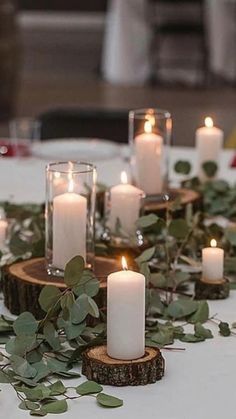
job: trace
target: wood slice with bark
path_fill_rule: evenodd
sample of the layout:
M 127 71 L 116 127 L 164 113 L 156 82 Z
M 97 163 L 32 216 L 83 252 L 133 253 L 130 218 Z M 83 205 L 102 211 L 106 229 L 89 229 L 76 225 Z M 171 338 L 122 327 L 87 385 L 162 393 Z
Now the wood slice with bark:
M 185 209 L 188 204 L 192 204 L 194 209 L 197 210 L 201 208 L 202 203 L 202 199 L 200 193 L 190 189 L 180 188 L 175 189 L 171 189 L 168 191 L 166 193 L 169 197 L 169 200 L 167 201 L 163 199 L 165 193 L 156 196 L 147 196 L 144 202 L 144 211 L 146 214 L 151 213 L 156 213 L 161 216 L 161 215 L 165 214 L 168 205 L 175 201 L 180 196 L 180 201 L 181 209 L 175 211 L 175 215 L 180 216 Z
M 200 300 L 206 300 L 204 299 L 214 300 L 225 299 L 229 297 L 230 289 L 230 284 L 228 279 L 226 278 L 221 279 L 221 280 L 209 282 L 203 278 L 200 279 L 195 282 L 195 299 Z
M 38 319 L 42 318 L 45 314 L 42 310 L 38 302 L 39 295 L 42 289 L 46 285 L 53 285 L 63 290 L 66 286 L 62 278 L 48 274 L 46 267 L 46 263 L 44 258 L 33 258 L 28 260 L 19 262 L 6 266 L 2 270 L 2 287 L 5 304 L 12 314 L 18 315 L 24 311 L 30 311 Z M 100 289 L 98 294 L 95 299 L 99 307 L 100 308 L 106 306 L 106 281 L 107 275 L 119 269 L 120 269 L 120 263 L 116 258 L 99 257 L 95 257 L 95 276 L 100 280 Z
M 162 378 L 164 374 L 165 365 L 165 361 L 159 349 L 158 348 L 148 347 L 145 348 L 145 355 L 141 358 L 130 361 L 114 359 L 108 356 L 106 344 L 87 349 L 82 355 L 82 373 L 90 380 L 92 380 L 104 385 L 123 386 L 129 385 L 132 386 L 144 385 L 154 383 Z

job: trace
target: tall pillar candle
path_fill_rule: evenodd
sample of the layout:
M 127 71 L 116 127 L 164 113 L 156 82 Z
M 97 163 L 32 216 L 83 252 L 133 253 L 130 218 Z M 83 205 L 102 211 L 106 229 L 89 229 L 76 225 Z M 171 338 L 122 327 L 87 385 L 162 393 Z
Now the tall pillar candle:
M 59 269 L 64 270 L 67 262 L 76 255 L 81 255 L 86 261 L 86 232 L 87 210 L 87 199 L 79 194 L 73 192 L 73 182 L 71 179 L 70 184 L 69 191 L 63 194 L 56 196 L 53 200 L 53 266 Z
M 207 281 L 212 282 L 220 280 L 223 278 L 224 262 L 224 250 L 220 248 L 216 247 L 217 245 L 216 241 L 213 239 L 211 241 L 211 247 L 204 248 L 202 251 L 202 277 Z
M 137 135 L 134 140 L 135 154 L 136 173 L 137 179 L 137 185 L 148 195 L 153 195 L 161 193 L 163 186 L 162 166 L 163 158 L 163 138 L 159 135 L 152 132 L 152 125 L 149 120 L 144 123 L 144 133 Z
M 141 199 L 144 195 L 143 191 L 127 183 L 127 176 L 125 172 L 121 172 L 121 181 L 122 183 L 111 188 L 110 193 L 110 207 L 109 222 L 109 226 L 112 232 L 116 232 L 117 222 L 118 219 L 122 230 L 125 234 L 130 235 L 134 234 L 136 230 L 136 226 L 135 223 L 139 217 L 141 205 Z
M 196 134 L 196 146 L 198 157 L 198 170 L 200 178 L 204 178 L 204 174 L 202 170 L 202 164 L 207 161 L 214 161 L 215 163 L 219 163 L 220 153 L 223 146 L 223 137 L 224 135 L 222 130 L 218 128 L 213 126 L 213 120 L 208 116 L 205 120 L 205 126 L 197 129 Z
M 137 359 L 143 356 L 145 351 L 145 278 L 142 274 L 128 270 L 123 270 L 109 275 L 107 279 L 107 351 L 109 356 L 116 359 L 127 360 Z M 123 265 L 125 268 L 125 260 L 123 260 Z

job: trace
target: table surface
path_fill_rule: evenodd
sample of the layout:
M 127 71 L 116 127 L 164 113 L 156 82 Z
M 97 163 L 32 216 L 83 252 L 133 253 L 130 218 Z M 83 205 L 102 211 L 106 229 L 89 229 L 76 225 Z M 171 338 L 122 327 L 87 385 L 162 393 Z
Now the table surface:
M 166 372 L 164 377 L 160 382 L 142 387 L 128 387 L 118 388 L 104 387 L 104 391 L 123 399 L 125 405 L 121 408 L 111 410 L 98 407 L 93 399 L 86 397 L 78 401 L 71 401 L 69 405 L 69 411 L 61 416 L 70 419 L 74 419 L 78 417 L 104 419 L 112 417 L 116 419 L 140 419 L 144 417 L 150 419 L 156 416 L 161 419 L 221 419 L 226 415 L 227 419 L 236 419 L 236 413 L 234 397 L 235 389 L 236 363 L 236 336 L 222 337 L 218 335 L 217 325 L 208 325 L 216 338 L 207 341 L 193 344 L 177 342 L 174 346 L 185 348 L 185 351 L 173 351 L 163 350 L 163 354 L 166 360 Z M 19 160 L 7 158 L 0 161 L 0 194 L 2 200 L 10 198 L 15 202 L 42 202 L 44 198 L 44 172 L 45 162 L 35 159 Z M 1 411 L 1 418 L 17 419 L 29 417 L 28 413 L 18 409 L 18 401 L 12 389 L 7 385 L 0 385 L 2 391 L 0 395 Z M 232 291 L 228 300 L 210 302 L 210 315 L 216 314 L 219 319 L 230 322 L 236 321 L 236 292 Z M 126 165 L 123 160 L 118 158 L 105 162 L 99 162 L 98 167 L 99 180 L 112 185 L 118 181 L 120 172 Z M 232 152 L 223 151 L 221 161 L 221 176 L 231 181 L 236 180 L 236 169 L 228 169 L 232 156 Z M 187 159 L 196 164 L 195 153 L 193 149 L 173 148 L 171 158 L 171 167 L 177 159 Z M 71 380 L 71 385 L 81 383 L 84 379 Z M 3 302 L 0 300 L 0 311 L 6 313 Z M 173 180 L 177 180 L 172 171 L 171 175 Z M 48 419 L 55 418 L 55 415 L 48 415 Z

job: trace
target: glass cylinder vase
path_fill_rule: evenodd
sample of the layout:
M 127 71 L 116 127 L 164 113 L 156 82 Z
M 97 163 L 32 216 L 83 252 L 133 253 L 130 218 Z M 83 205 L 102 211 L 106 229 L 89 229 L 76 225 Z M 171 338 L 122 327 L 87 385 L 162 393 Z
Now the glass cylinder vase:
M 106 211 L 105 215 L 106 227 L 106 232 L 107 238 L 111 245 L 115 247 L 128 247 L 133 248 L 141 246 L 143 243 L 143 237 L 137 226 L 137 221 L 143 210 L 143 203 L 145 196 L 144 192 L 140 189 L 128 183 L 126 172 L 121 172 L 121 183 L 112 187 L 107 191 L 105 199 L 105 207 Z
M 45 208 L 46 230 L 46 256 L 47 270 L 50 275 L 63 276 L 66 264 L 75 256 L 79 255 L 84 258 L 86 267 L 93 268 L 94 256 L 94 225 L 96 190 L 96 169 L 92 164 L 77 162 L 61 162 L 48 164 L 46 168 L 46 204 Z
M 144 191 L 147 196 L 156 196 L 166 192 L 168 185 L 168 163 L 169 151 L 172 128 L 172 121 L 170 113 L 168 111 L 152 108 L 133 110 L 129 112 L 129 139 L 131 150 L 131 166 L 134 182 L 138 187 Z

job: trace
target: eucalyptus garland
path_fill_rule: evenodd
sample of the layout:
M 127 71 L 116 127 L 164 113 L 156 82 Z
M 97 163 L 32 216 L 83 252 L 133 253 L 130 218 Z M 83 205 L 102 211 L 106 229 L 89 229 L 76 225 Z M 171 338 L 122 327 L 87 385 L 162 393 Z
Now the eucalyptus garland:
M 207 327 L 205 323 L 213 323 L 217 326 L 219 334 L 224 337 L 234 335 L 235 323 L 230 325 L 210 313 L 207 301 L 194 301 L 193 284 L 200 274 L 201 249 L 209 244 L 211 238 L 215 237 L 225 252 L 225 274 L 231 278 L 231 289 L 236 288 L 236 229 L 233 221 L 236 216 L 236 188 L 220 180 L 210 180 L 203 185 L 197 178 L 184 180 L 184 186 L 196 189 L 203 194 L 204 207 L 202 212 L 193 213 L 192 206 L 188 204 L 184 218 L 175 218 L 175 211 L 179 209 L 180 203 L 178 199 L 167 206 L 165 218 L 161 218 L 154 214 L 145 215 L 137 221 L 137 227 L 142 233 L 145 245 L 144 251 L 136 258 L 136 262 L 146 279 L 146 345 L 162 348 L 172 345 L 176 341 L 194 343 L 213 338 L 212 330 Z M 44 287 L 39 298 L 39 303 L 46 315 L 38 322 L 30 312 L 23 313 L 14 321 L 4 316 L 0 316 L 0 343 L 6 347 L 0 353 L 0 382 L 9 384 L 13 387 L 19 400 L 19 407 L 30 412 L 33 416 L 44 416 L 49 413 L 62 413 L 67 411 L 69 399 L 77 399 L 89 395 L 102 407 L 118 407 L 123 405 L 122 400 L 104 393 L 102 386 L 89 380 L 76 386 L 65 386 L 65 379 L 81 377 L 76 368 L 81 360 L 81 354 L 86 348 L 106 342 L 106 313 L 98 307 L 95 300 L 99 290 L 99 282 L 91 271 L 85 269 L 84 262 L 80 256 L 76 256 L 67 265 L 65 271 L 65 281 L 67 288 L 63 291 L 52 285 Z M 26 205 L 20 206 L 8 203 L 2 203 L 8 217 L 12 219 L 9 241 L 1 256 L 1 266 L 22 259 L 44 255 L 44 226 L 43 207 L 38 205 Z M 178 162 L 175 167 L 178 172 L 187 175 L 191 169 L 189 162 Z M 97 252 L 109 255 L 109 246 L 98 240 L 96 247 Z M 210 162 L 204 166 L 209 176 L 215 174 L 215 166 Z M 223 226 L 212 217 L 222 214 L 232 221 L 225 221 Z

